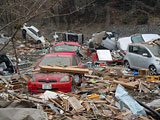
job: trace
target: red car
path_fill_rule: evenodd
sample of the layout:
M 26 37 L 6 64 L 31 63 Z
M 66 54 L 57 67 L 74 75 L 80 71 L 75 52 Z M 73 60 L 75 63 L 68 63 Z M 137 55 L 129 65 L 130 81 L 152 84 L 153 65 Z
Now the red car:
M 53 53 L 58 52 L 70 52 L 71 53 L 72 52 L 77 53 L 81 51 L 82 47 L 79 43 L 75 42 L 62 42 L 58 43 L 52 46 L 52 48 L 51 52 L 55 52 Z
M 33 77 L 28 81 L 28 88 L 30 92 L 43 92 L 47 90 L 54 91 L 71 92 L 72 83 L 71 76 L 69 73 L 51 73 L 48 72 L 44 73 L 33 73 Z M 77 53 L 68 53 L 62 52 L 60 53 L 53 53 L 47 54 L 43 57 L 41 59 L 36 66 L 35 69 L 39 67 L 41 64 L 41 66 L 46 65 L 59 65 L 76 66 L 81 65 L 81 61 L 77 55 L 75 54 Z M 77 75 L 75 78 L 77 83 L 80 82 L 80 78 L 77 78 Z

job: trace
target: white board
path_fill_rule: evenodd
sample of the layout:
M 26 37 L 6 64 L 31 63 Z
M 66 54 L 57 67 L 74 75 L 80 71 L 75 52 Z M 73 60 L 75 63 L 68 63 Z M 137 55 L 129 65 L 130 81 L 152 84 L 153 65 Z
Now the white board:
M 111 50 L 97 50 L 97 53 L 99 61 L 112 61 L 112 57 L 110 51 Z

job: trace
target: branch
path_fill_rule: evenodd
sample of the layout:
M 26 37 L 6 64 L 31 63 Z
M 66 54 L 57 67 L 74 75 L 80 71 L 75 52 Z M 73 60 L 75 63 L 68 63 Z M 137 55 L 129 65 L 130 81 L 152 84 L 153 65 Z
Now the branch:
M 65 16 L 73 14 L 89 6 L 95 2 L 96 0 L 91 1 L 93 2 L 88 3 L 88 4 L 76 9 L 73 11 L 68 13 L 62 14 L 56 14 L 50 13 L 54 15 L 46 17 L 44 18 L 56 17 Z

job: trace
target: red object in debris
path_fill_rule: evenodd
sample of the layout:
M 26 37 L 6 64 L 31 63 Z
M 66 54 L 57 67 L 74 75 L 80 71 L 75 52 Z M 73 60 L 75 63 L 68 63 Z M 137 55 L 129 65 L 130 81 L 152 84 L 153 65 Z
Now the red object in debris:
M 74 53 L 78 51 L 81 51 L 79 50 L 83 48 L 82 47 L 79 43 L 75 42 L 61 42 L 59 43 L 58 43 L 52 46 L 52 52 L 72 52 L 70 53 L 74 52 Z
M 33 73 L 33 77 L 28 81 L 28 88 L 30 92 L 34 92 L 38 93 L 39 92 L 43 92 L 47 90 L 54 91 L 71 92 L 72 82 L 71 77 L 69 73 L 49 73 L 45 72 L 47 73 Z M 38 63 L 36 67 L 34 68 L 37 69 L 41 64 L 41 66 L 50 65 L 59 65 L 76 66 L 81 66 L 81 62 L 80 58 L 76 55 L 76 53 L 65 53 L 60 52 L 62 53 L 55 53 L 47 54 L 43 57 L 41 59 Z M 82 79 L 78 79 L 80 80 L 78 82 L 80 83 Z
M 88 58 L 91 54 L 92 53 L 90 49 L 88 47 L 86 54 L 86 55 Z
M 100 66 L 106 66 L 106 63 L 100 63 Z
M 81 45 L 79 43 L 75 42 L 61 42 L 59 43 L 58 43 L 52 46 L 53 47 L 60 45 L 65 45 L 63 44 L 67 45 L 65 44 L 69 45 L 73 45 L 81 47 Z
M 92 62 L 94 62 L 98 61 L 98 57 L 97 53 L 93 52 L 95 53 L 92 53 Z

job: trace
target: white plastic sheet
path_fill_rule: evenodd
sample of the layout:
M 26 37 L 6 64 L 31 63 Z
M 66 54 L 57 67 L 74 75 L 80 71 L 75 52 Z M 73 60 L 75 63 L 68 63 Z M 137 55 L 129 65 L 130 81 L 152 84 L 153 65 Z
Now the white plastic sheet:
M 115 95 L 115 97 L 120 99 L 122 104 L 122 102 L 125 103 L 127 105 L 133 114 L 146 116 L 146 112 L 145 112 L 143 107 L 137 103 L 137 101 L 133 99 L 130 95 L 129 96 L 127 91 L 125 91 L 124 87 L 119 84 L 117 87 Z

